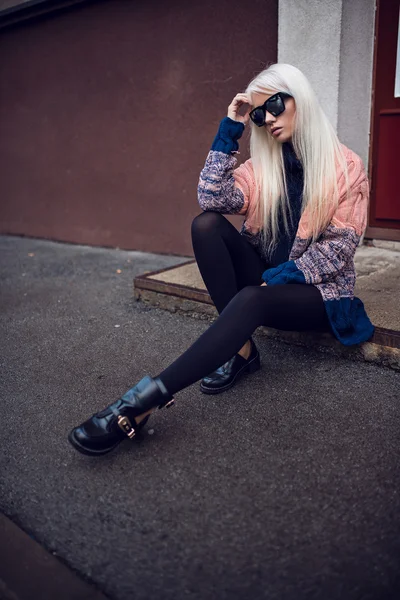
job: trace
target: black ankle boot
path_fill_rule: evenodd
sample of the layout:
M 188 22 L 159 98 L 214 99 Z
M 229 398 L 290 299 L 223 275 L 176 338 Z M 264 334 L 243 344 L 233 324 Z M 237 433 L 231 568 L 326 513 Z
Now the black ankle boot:
M 232 388 L 236 381 L 246 373 L 252 373 L 260 369 L 260 357 L 257 349 L 252 339 L 250 339 L 251 343 L 251 351 L 248 359 L 243 358 L 241 355 L 237 354 L 223 365 L 201 380 L 200 389 L 204 394 L 217 394 Z
M 132 439 L 147 421 L 148 416 L 137 425 L 135 418 L 155 407 L 171 406 L 174 402 L 173 398 L 169 393 L 160 379 L 146 376 L 134 387 L 129 390 L 121 398 L 101 412 L 97 413 L 80 425 L 72 430 L 68 438 L 71 444 L 79 451 L 84 454 L 96 456 L 104 454 L 114 449 L 126 437 Z

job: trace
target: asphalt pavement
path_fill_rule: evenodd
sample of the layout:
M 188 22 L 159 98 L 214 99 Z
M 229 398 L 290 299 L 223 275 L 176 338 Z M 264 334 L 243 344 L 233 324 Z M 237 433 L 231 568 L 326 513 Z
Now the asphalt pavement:
M 62 562 L 112 599 L 206 600 L 387 600 L 400 597 L 400 468 L 400 373 L 363 362 L 355 362 L 256 336 L 264 368 L 224 394 L 213 397 L 201 395 L 197 383 L 177 394 L 175 407 L 161 411 L 150 419 L 140 440 L 124 442 L 116 451 L 99 459 L 82 456 L 67 441 L 68 430 L 110 403 L 145 375 L 157 375 L 208 327 L 207 322 L 146 307 L 132 299 L 133 276 L 188 260 L 182 258 L 70 245 L 4 236 L 0 240 L 1 284 L 1 403 L 0 510 Z

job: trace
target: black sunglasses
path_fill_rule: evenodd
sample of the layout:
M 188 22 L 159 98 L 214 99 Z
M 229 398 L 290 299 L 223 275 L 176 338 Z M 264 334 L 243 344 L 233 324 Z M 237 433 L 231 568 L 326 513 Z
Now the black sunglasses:
M 292 97 L 288 94 L 283 92 L 279 92 L 272 96 L 261 106 L 254 108 L 249 114 L 250 118 L 253 122 L 253 123 L 259 127 L 262 127 L 265 123 L 266 111 L 276 117 L 282 113 L 285 109 L 284 99 Z

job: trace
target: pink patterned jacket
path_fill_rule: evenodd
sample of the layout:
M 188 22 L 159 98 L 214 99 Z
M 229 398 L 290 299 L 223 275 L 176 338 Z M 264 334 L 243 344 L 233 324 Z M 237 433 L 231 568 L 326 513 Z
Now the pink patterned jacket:
M 347 162 L 350 188 L 350 195 L 346 199 L 346 186 L 343 171 L 338 167 L 337 178 L 340 195 L 340 202 L 336 211 L 332 210 L 332 217 L 329 225 L 316 242 L 311 243 L 311 232 L 309 210 L 305 209 L 302 215 L 288 261 L 264 272 L 263 279 L 270 285 L 293 283 L 303 283 L 315 285 L 322 295 L 334 335 L 345 345 L 353 345 L 367 340 L 372 336 L 374 328 L 369 319 L 359 298 L 354 297 L 354 291 L 356 276 L 354 261 L 355 252 L 366 226 L 369 195 L 368 179 L 361 158 L 351 150 L 342 144 Z M 235 169 L 237 161 L 234 154 L 211 150 L 201 173 L 198 188 L 198 200 L 201 208 L 226 214 L 238 214 L 246 216 L 242 231 L 255 236 L 260 229 L 260 224 L 255 221 L 256 186 L 251 159 Z

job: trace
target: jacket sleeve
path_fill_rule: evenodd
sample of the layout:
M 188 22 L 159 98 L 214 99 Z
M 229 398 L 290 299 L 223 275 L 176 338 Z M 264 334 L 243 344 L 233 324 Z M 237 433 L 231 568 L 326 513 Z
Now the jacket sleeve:
M 220 124 L 219 129 L 200 175 L 198 187 L 198 200 L 201 210 L 219 212 L 225 214 L 246 214 L 252 189 L 252 169 L 249 161 L 235 169 L 237 160 L 234 154 L 238 149 L 238 140 L 242 135 L 244 128 L 243 124 L 226 117 Z
M 264 272 L 262 278 L 269 285 L 273 285 L 285 283 L 301 283 L 318 284 L 328 282 L 336 277 L 337 273 L 341 271 L 354 260 L 354 255 L 366 225 L 369 194 L 369 183 L 361 159 L 357 157 L 348 164 L 349 182 L 350 188 L 348 198 L 342 181 L 340 186 L 341 194 L 338 207 L 329 225 L 316 241 L 310 244 L 306 250 L 298 259 L 289 261 L 277 267 Z

